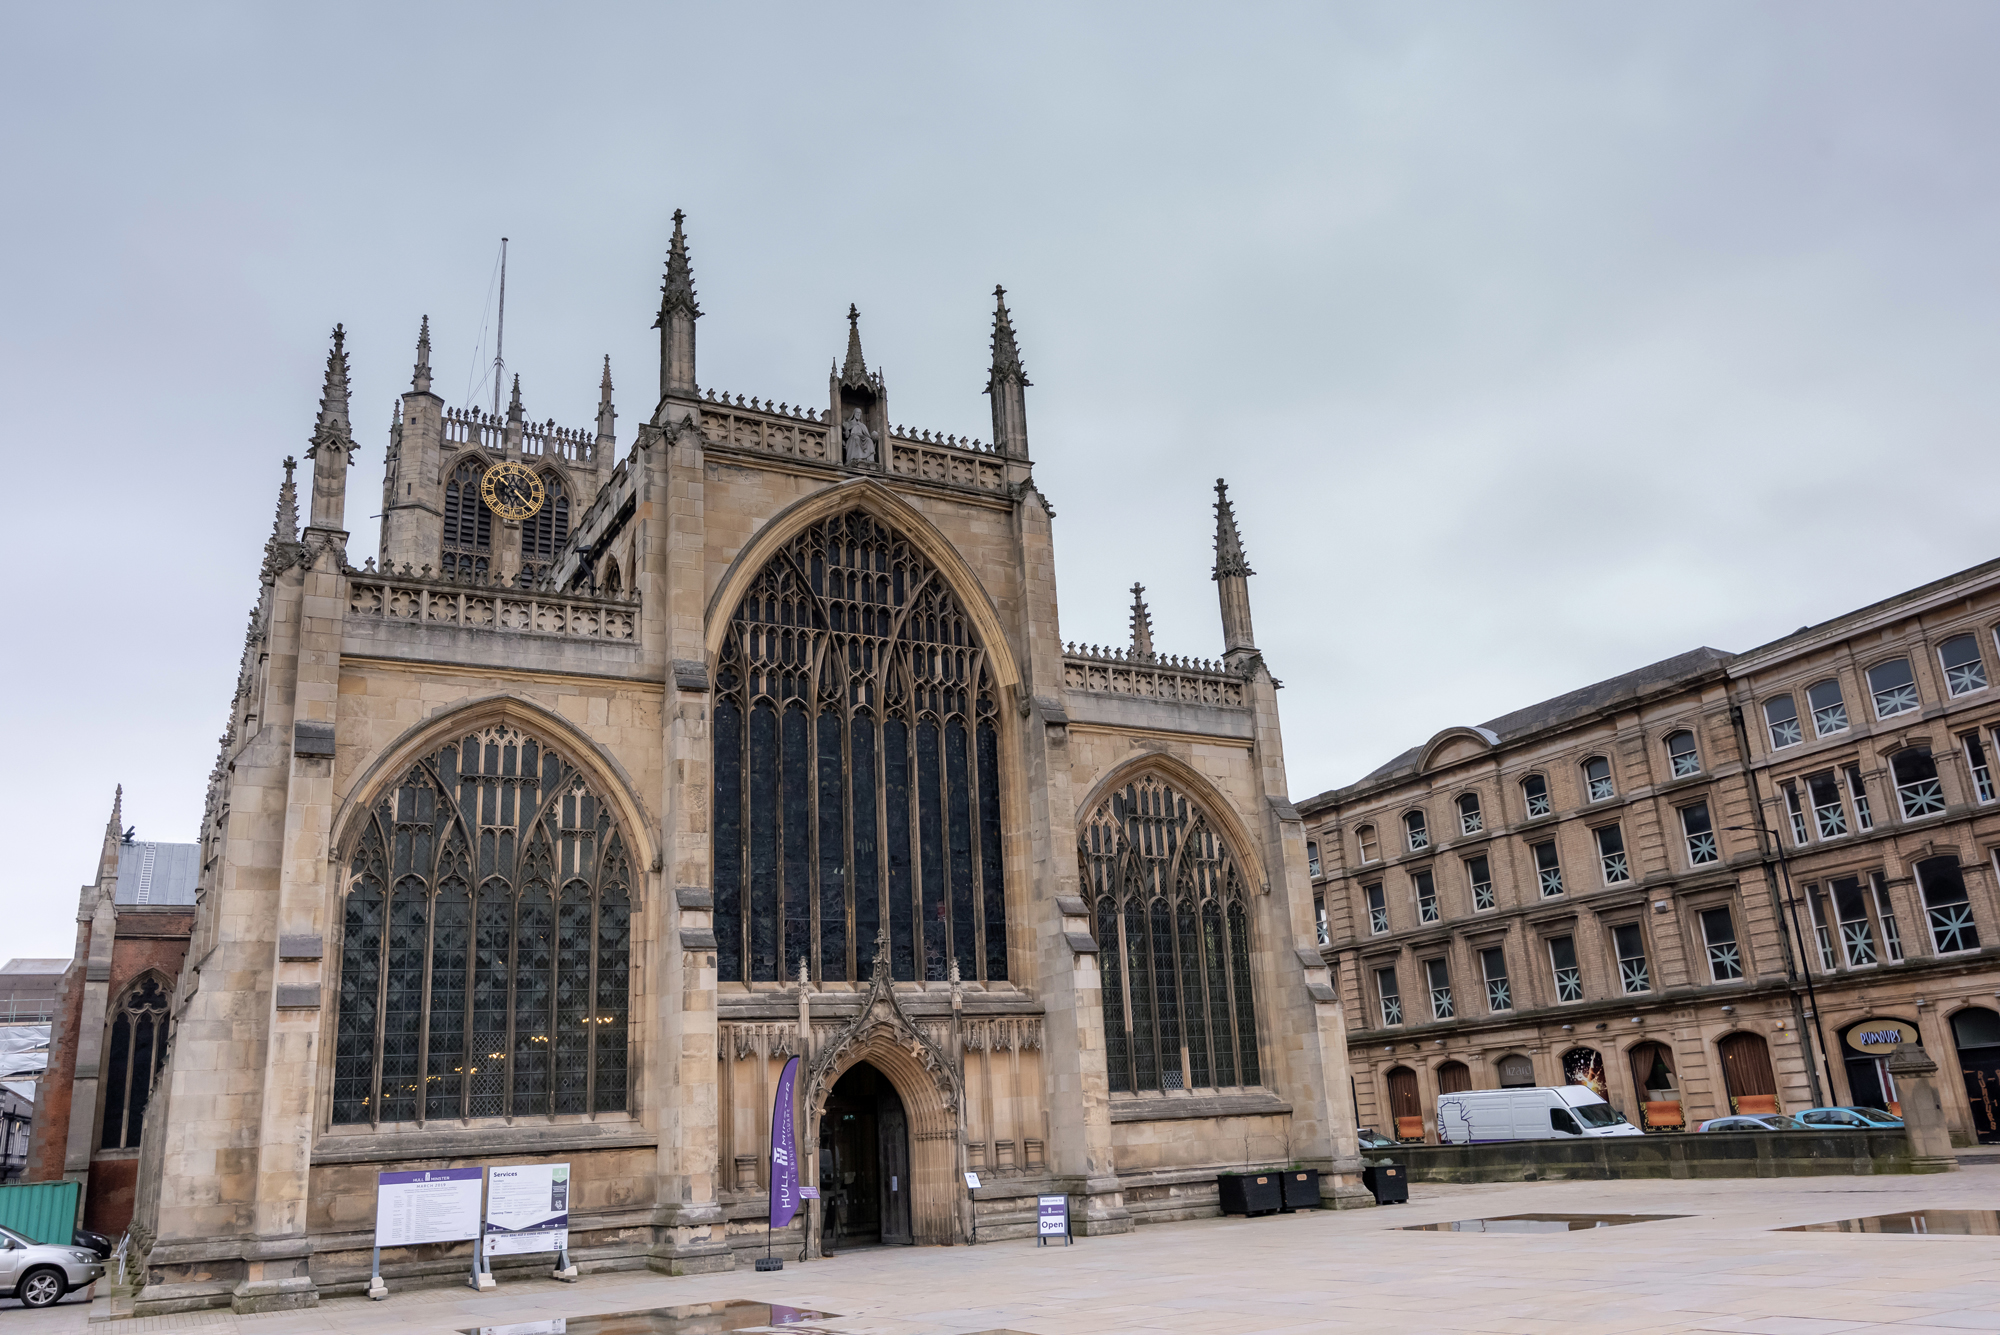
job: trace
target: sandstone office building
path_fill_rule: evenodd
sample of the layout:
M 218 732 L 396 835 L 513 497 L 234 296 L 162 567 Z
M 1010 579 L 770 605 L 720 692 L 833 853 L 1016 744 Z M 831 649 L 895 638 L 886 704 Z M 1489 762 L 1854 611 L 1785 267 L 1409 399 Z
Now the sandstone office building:
M 578 358 L 602 402 L 591 430 L 528 421 L 518 378 L 505 416 L 446 406 L 432 390 L 427 324 L 384 461 L 381 550 L 356 567 L 346 548 L 351 437 L 345 343 L 337 330 L 311 446 L 311 495 L 302 530 L 287 466 L 201 840 L 199 899 L 166 1062 L 144 1119 L 134 1231 L 149 1270 L 137 1311 L 294 1306 L 366 1284 L 378 1171 L 558 1160 L 572 1165 L 572 1254 L 582 1266 L 730 1267 L 738 1247 L 761 1249 L 772 1094 L 783 1061 L 800 1055 L 805 1176 L 825 1193 L 813 1245 L 968 1240 L 1031 1231 L 1037 1192 L 1065 1191 L 1087 1233 L 1214 1210 L 1218 1168 L 1295 1163 L 1325 1170 L 1324 1193 L 1355 1192 L 1351 1104 L 1338 1004 L 1314 937 L 1303 825 L 1288 802 L 1273 679 L 1254 645 L 1243 544 L 1218 486 L 1215 571 L 1224 631 L 1218 662 L 1068 650 L 1059 642 L 1052 517 L 1031 463 L 1024 372 L 1004 300 L 996 305 L 988 377 L 991 441 L 894 424 L 885 374 L 866 365 L 855 311 L 820 402 L 810 409 L 696 387 L 696 290 L 678 217 L 661 294 L 659 390 L 638 429 L 619 440 L 609 369 Z M 464 1255 L 386 1255 L 386 1276 L 462 1271 Z
M 1354 784 L 1304 801 L 1322 943 L 1340 979 L 1360 1122 L 1404 1139 L 1436 1139 L 1436 1095 L 1471 1088 L 1586 1082 L 1651 1130 L 1731 1113 L 1857 1103 L 1896 1110 L 1899 1096 L 1885 1060 L 1900 1042 L 1919 1042 L 1938 1062 L 1946 1116 L 1957 1144 L 2000 1140 L 2000 893 L 2000 814 L 1994 765 L 2000 742 L 2000 562 L 1991 562 L 1736 655 L 1702 648 L 1475 726 L 1450 727 Z

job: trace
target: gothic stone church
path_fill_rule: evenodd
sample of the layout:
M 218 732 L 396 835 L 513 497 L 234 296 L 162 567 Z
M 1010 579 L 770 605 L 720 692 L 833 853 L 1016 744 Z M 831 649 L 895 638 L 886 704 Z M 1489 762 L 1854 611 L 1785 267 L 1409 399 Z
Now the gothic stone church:
M 678 214 L 661 294 L 658 404 L 621 448 L 606 365 L 595 431 L 525 421 L 517 378 L 505 418 L 447 405 L 432 391 L 427 324 L 386 454 L 381 552 L 351 566 L 344 527 L 352 462 L 346 347 L 336 329 L 311 449 L 311 506 L 302 532 L 287 471 L 202 835 L 198 908 L 169 1050 L 143 1129 L 135 1235 L 149 1255 L 138 1311 L 296 1306 L 367 1283 L 377 1172 L 468 1164 L 571 1163 L 573 1256 L 582 1267 L 712 1271 L 763 1245 L 771 1103 L 781 1064 L 798 1055 L 804 1176 L 822 1189 L 792 1248 L 969 1241 L 1032 1233 L 1036 1193 L 1067 1192 L 1078 1228 L 1098 1234 L 1216 1211 L 1218 1170 L 1318 1167 L 1328 1204 L 1358 1192 L 1343 1020 L 1315 941 L 1303 829 L 1287 795 L 1274 680 L 1254 644 L 1243 546 L 1219 483 L 1215 571 L 1224 637 L 1219 662 L 1159 656 L 1137 598 L 1129 650 L 1080 650 L 1060 643 L 1051 508 L 1033 477 L 1021 360 L 1003 294 L 993 317 L 990 444 L 891 425 L 886 377 L 865 363 L 855 314 L 823 408 L 772 404 L 697 388 L 697 300 Z M 385 1277 L 457 1274 L 467 1262 L 434 1248 L 384 1255 Z

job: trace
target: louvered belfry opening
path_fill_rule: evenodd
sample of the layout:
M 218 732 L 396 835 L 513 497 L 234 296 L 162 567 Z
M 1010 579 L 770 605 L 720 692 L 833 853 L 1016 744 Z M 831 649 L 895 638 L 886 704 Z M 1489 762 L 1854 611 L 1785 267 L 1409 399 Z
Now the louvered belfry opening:
M 484 577 L 488 572 L 492 549 L 492 515 L 480 493 L 480 485 L 485 469 L 483 461 L 475 456 L 468 456 L 455 465 L 448 477 L 445 488 L 440 570 L 444 576 L 460 578 Z
M 626 1111 L 632 879 L 631 853 L 609 804 L 560 751 L 517 727 L 497 724 L 469 732 L 414 763 L 369 811 L 348 863 L 348 883 L 341 903 L 340 992 L 335 1048 L 332 1121 L 339 1124 L 579 1115 Z
M 716 666 L 714 727 L 714 907 L 719 981 L 751 983 L 791 979 L 804 959 L 816 982 L 859 981 L 868 975 L 879 930 L 887 926 L 894 979 L 945 980 L 954 962 L 965 980 L 1000 981 L 1008 978 L 996 696 L 985 650 L 957 594 L 914 543 L 858 508 L 799 531 L 762 570 L 731 617 Z
M 1187 1088 L 1253 1086 L 1261 1081 L 1250 970 L 1248 917 L 1241 874 L 1227 845 L 1200 806 L 1156 775 L 1144 775 L 1120 786 L 1081 824 L 1079 871 L 1095 917 L 1102 975 L 1102 999 L 1110 1089 L 1116 1093 L 1165 1092 Z

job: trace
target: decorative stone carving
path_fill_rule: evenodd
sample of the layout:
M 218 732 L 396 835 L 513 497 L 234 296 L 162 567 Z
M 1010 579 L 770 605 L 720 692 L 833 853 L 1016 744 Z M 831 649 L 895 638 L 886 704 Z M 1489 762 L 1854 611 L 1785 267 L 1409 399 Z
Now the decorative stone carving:
M 804 1103 L 809 1110 L 820 1107 L 837 1074 L 872 1045 L 892 1046 L 906 1051 L 930 1075 L 948 1112 L 956 1119 L 963 1102 L 962 1077 L 941 1040 L 946 1028 L 945 1024 L 920 1026 L 910 1020 L 897 998 L 890 972 L 890 943 L 886 925 L 877 937 L 870 989 L 860 1015 L 821 1044 L 809 1066 Z M 939 1038 L 926 1032 L 927 1027 L 939 1030 Z
M 872 433 L 863 421 L 859 408 L 850 411 L 849 417 L 842 423 L 841 429 L 845 459 L 848 464 L 864 463 L 873 465 L 877 460 L 876 443 Z

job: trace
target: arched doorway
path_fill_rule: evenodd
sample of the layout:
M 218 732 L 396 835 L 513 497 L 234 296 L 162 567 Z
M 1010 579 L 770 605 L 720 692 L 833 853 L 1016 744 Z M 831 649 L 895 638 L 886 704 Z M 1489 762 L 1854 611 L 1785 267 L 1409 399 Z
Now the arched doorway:
M 1842 1030 L 1842 1051 L 1852 1106 L 1882 1109 L 1900 1116 L 1900 1105 L 1895 1083 L 1887 1068 L 1887 1059 L 1904 1043 L 1920 1046 L 1921 1040 L 1914 1022 L 1880 1017 L 1864 1020 Z
M 1684 1128 L 1685 1121 L 1671 1049 L 1663 1043 L 1650 1041 L 1637 1044 L 1628 1053 L 1639 1109 L 1642 1129 L 1653 1130 Z
M 1743 1115 L 1779 1112 L 1774 1073 L 1770 1061 L 1768 1047 L 1762 1037 L 1753 1033 L 1739 1032 L 1724 1037 L 1716 1044 L 1723 1068 L 1724 1081 L 1731 1112 Z
M 1974 1132 L 1980 1143 L 2000 1143 L 2000 1014 L 1982 1007 L 1967 1007 L 1951 1016 L 1951 1026 L 1970 1107 Z
M 1424 1129 L 1418 1083 L 1415 1072 L 1406 1067 L 1399 1066 L 1387 1072 L 1386 1083 L 1394 1138 L 1398 1140 L 1422 1140 Z
M 1502 1058 L 1498 1065 L 1500 1088 L 1525 1088 L 1534 1087 L 1536 1083 L 1532 1060 L 1523 1054 L 1511 1054 Z
M 830 1091 L 821 1116 L 819 1138 L 819 1184 L 825 1211 L 824 1236 L 828 1252 L 866 1245 L 911 1243 L 909 1126 L 905 1108 L 892 1083 L 873 1065 L 863 1060 L 847 1070 Z
M 1473 1087 L 1469 1068 L 1464 1062 L 1453 1060 L 1444 1063 L 1439 1066 L 1436 1073 L 1438 1091 L 1441 1095 L 1469 1091 Z

